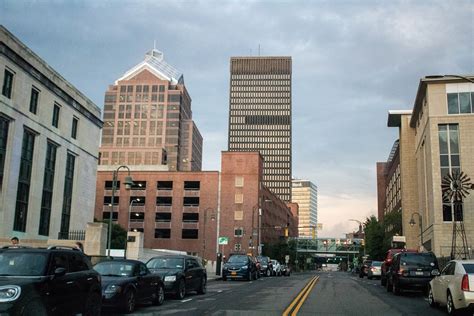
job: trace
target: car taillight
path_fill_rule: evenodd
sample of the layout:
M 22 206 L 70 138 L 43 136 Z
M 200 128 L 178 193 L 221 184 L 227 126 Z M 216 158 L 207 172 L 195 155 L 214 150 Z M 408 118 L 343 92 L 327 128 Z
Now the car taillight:
M 376 270 L 373 266 L 371 269 L 372 273 L 373 272 Z
M 464 291 L 470 291 L 469 284 L 469 278 L 467 274 L 465 274 L 462 279 L 461 286 L 461 290 Z
M 401 276 L 405 276 L 408 275 L 408 271 L 403 270 L 405 269 L 401 269 L 399 270 L 398 270 L 397 274 Z

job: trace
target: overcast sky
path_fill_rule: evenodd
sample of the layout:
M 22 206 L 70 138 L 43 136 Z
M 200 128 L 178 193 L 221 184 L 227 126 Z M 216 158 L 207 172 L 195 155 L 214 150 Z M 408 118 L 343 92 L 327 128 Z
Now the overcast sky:
M 386 161 L 398 130 L 386 126 L 388 109 L 412 109 L 419 78 L 432 74 L 474 74 L 474 8 L 473 1 L 277 1 L 74 1 L 40 1 L 0 0 L 0 22 L 102 109 L 106 88 L 129 69 L 143 60 L 145 52 L 153 47 L 154 39 L 168 62 L 184 73 L 185 82 L 192 99 L 193 116 L 204 138 L 203 170 L 220 170 L 220 152 L 227 149 L 229 94 L 229 61 L 231 56 L 257 55 L 260 44 L 262 56 L 291 56 L 293 60 L 293 177 L 311 180 L 318 186 L 318 220 L 325 227 L 318 235 L 339 237 L 357 228 L 357 224 L 347 219 L 363 220 L 377 211 L 375 166 L 377 161 Z

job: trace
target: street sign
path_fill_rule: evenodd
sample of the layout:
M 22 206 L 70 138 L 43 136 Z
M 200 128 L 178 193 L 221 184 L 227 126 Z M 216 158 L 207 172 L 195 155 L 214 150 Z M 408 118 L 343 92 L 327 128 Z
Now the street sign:
M 285 263 L 288 264 L 289 262 L 290 256 L 289 255 L 285 255 Z
M 221 245 L 227 245 L 228 243 L 228 237 L 219 237 L 218 240 L 218 244 Z

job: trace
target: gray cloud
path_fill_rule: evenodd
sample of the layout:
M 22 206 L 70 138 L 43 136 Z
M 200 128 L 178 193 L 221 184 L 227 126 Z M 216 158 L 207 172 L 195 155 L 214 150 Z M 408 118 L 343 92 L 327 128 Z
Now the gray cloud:
M 293 59 L 293 168 L 295 176 L 307 178 L 317 183 L 325 202 L 320 205 L 321 218 L 325 220 L 326 233 L 339 234 L 349 226 L 332 217 L 340 209 L 350 210 L 348 216 L 361 219 L 376 209 L 375 162 L 385 160 L 398 131 L 386 127 L 387 109 L 408 109 L 412 107 L 419 78 L 429 74 L 452 73 L 474 73 L 474 34 L 472 1 L 457 1 L 455 6 L 445 1 L 160 1 L 21 1 L 8 0 L 0 2 L 0 21 L 18 37 L 101 107 L 106 87 L 131 67 L 140 62 L 155 40 L 169 62 L 184 72 L 187 86 L 193 100 L 193 114 L 204 137 L 204 168 L 217 170 L 220 166 L 220 151 L 227 148 L 227 128 L 229 72 L 229 57 L 256 53 L 259 43 L 262 55 L 291 55 Z M 343 193 L 351 199 L 339 199 Z

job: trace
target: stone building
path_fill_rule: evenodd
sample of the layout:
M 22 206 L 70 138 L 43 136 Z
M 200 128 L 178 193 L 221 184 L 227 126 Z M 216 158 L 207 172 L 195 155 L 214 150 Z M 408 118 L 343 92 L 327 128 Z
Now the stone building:
M 83 230 L 93 218 L 95 189 L 100 133 L 102 125 L 100 109 L 91 101 L 6 29 L 0 25 L 0 83 L 2 87 L 0 98 L 0 224 L 0 237 L 17 236 L 21 239 L 42 239 L 67 237 L 71 230 Z

